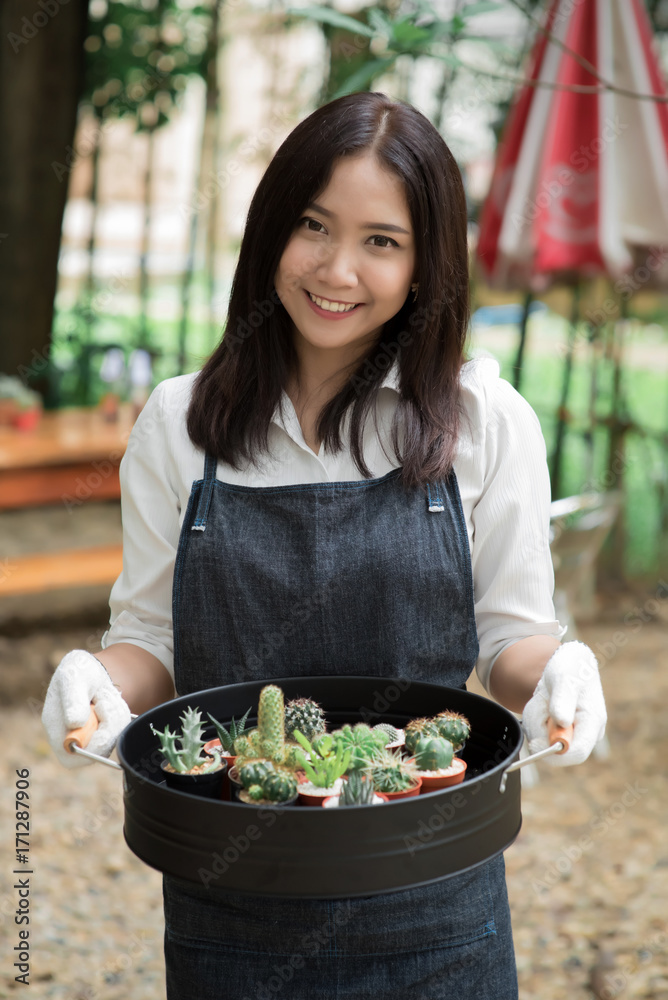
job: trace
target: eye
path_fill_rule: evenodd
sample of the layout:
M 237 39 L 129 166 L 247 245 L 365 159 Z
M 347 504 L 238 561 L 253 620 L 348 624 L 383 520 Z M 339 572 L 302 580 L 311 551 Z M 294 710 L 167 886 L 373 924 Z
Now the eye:
M 302 226 L 303 223 L 313 223 L 317 226 L 324 228 L 323 224 L 312 218 L 308 217 L 304 217 L 299 220 L 298 226 Z M 311 228 L 307 225 L 307 229 L 312 232 L 317 232 L 317 230 Z
M 381 235 L 377 235 L 370 238 L 374 240 L 379 239 L 388 241 L 380 248 L 384 248 L 390 245 L 394 245 L 392 246 L 398 247 L 399 245 L 396 241 L 386 236 Z

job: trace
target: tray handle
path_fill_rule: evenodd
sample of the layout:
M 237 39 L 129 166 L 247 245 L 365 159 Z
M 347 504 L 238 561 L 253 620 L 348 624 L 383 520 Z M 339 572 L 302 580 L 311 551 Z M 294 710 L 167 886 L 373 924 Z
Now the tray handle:
M 70 753 L 76 753 L 113 768 L 122 770 L 121 766 L 116 762 L 100 755 L 94 754 L 84 749 L 99 726 L 99 720 L 92 702 L 89 717 L 84 726 L 69 731 L 66 735 L 63 744 L 65 750 Z
M 501 793 L 505 792 L 508 774 L 521 768 L 528 764 L 533 763 L 545 757 L 556 754 L 560 755 L 568 752 L 573 735 L 573 725 L 566 727 L 560 727 L 550 720 L 548 729 L 550 744 L 547 748 L 515 761 L 506 768 L 502 774 L 499 789 Z

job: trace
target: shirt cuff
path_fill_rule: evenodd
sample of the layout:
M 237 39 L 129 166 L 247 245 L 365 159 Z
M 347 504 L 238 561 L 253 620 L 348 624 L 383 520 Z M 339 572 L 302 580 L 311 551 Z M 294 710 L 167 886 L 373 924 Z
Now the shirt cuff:
M 110 645 L 122 642 L 126 642 L 136 645 L 158 658 L 174 680 L 173 651 L 173 635 L 171 627 L 153 625 L 149 625 L 127 611 L 122 611 L 101 638 L 102 649 L 106 649 Z

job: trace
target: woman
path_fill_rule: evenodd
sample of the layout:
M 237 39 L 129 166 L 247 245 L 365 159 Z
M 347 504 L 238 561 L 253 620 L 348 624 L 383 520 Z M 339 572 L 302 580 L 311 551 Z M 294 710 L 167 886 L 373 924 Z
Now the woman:
M 141 712 L 177 694 L 228 683 L 292 675 L 373 673 L 463 686 L 474 667 L 492 694 L 510 709 L 523 712 L 532 751 L 546 745 L 548 715 L 563 726 L 576 721 L 572 746 L 560 763 L 583 761 L 604 730 L 605 712 L 595 656 L 579 641 L 562 645 L 552 602 L 553 577 L 548 542 L 549 483 L 540 426 L 530 406 L 504 381 L 492 359 L 464 362 L 468 296 L 465 198 L 457 165 L 439 133 L 418 110 L 379 93 L 356 93 L 317 109 L 288 136 L 272 160 L 252 199 L 231 294 L 225 336 L 199 375 L 167 380 L 155 390 L 135 426 L 121 467 L 125 567 L 111 594 L 111 624 L 97 658 L 79 649 L 60 663 L 48 692 L 43 716 L 54 748 L 68 766 L 86 762 L 60 753 L 65 730 L 84 723 L 92 699 L 103 722 L 89 747 L 108 754 L 132 711 Z M 292 999 L 401 997 L 512 1000 L 517 986 L 502 855 L 469 872 L 424 887 L 361 899 L 323 900 L 253 898 L 164 877 L 167 982 L 169 1000 L 270 997 L 281 991 Z

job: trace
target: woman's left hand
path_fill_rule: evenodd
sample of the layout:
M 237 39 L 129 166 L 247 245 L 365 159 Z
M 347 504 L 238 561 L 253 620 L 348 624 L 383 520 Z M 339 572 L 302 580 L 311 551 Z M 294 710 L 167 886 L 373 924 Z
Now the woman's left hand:
M 596 743 L 604 736 L 607 716 L 597 660 L 592 650 L 585 643 L 575 640 L 562 644 L 549 659 L 532 697 L 526 705 L 522 717 L 522 724 L 526 734 L 530 754 L 548 748 L 550 723 L 565 728 L 574 727 L 569 750 L 565 753 L 551 755 L 544 761 L 555 766 L 567 766 L 580 763 L 587 759 Z

